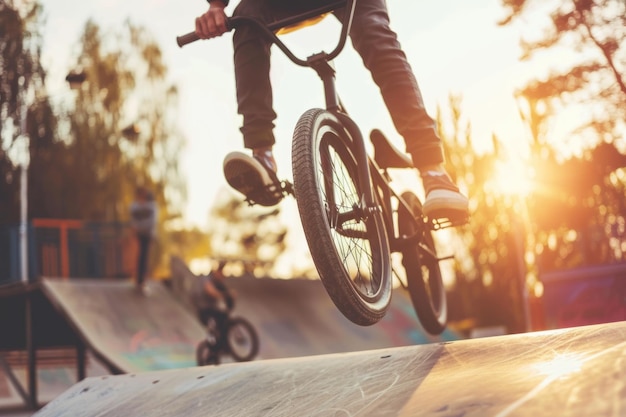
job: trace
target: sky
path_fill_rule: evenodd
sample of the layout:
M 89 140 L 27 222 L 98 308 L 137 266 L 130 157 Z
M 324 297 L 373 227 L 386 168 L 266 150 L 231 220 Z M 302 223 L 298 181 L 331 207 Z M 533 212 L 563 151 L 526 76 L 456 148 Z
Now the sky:
M 209 221 L 208 213 L 216 198 L 228 190 L 222 175 L 222 161 L 227 152 L 243 150 L 243 144 L 239 132 L 240 120 L 236 108 L 232 59 L 232 33 L 210 41 L 203 41 L 181 48 L 176 45 L 175 37 L 193 30 L 195 18 L 209 7 L 204 0 L 187 1 L 173 0 L 93 0 L 86 2 L 71 0 L 45 0 L 44 5 L 45 18 L 43 64 L 48 71 L 47 85 L 51 97 L 67 94 L 64 78 L 78 54 L 80 36 L 87 19 L 94 19 L 104 31 L 116 29 L 127 20 L 145 27 L 156 39 L 163 51 L 171 82 L 177 85 L 180 93 L 179 124 L 187 141 L 179 162 L 187 181 L 188 199 L 183 216 L 186 224 L 205 228 Z M 429 113 L 434 116 L 438 105 L 445 108 L 450 93 L 462 95 L 465 117 L 471 121 L 478 152 L 489 151 L 493 132 L 505 140 L 514 151 L 522 143 L 525 135 L 514 99 L 514 93 L 533 72 L 532 64 L 520 62 L 519 40 L 521 35 L 518 27 L 499 27 L 496 22 L 505 14 L 499 0 L 389 0 L 388 5 L 392 27 L 396 32 L 416 75 Z M 291 179 L 290 138 L 298 117 L 309 108 L 324 106 L 321 84 L 312 70 L 295 66 L 275 47 L 272 58 L 272 74 L 275 109 L 278 114 L 275 133 L 278 143 L 275 149 L 281 179 Z M 396 133 L 377 89 L 357 54 L 348 46 L 336 60 L 338 91 L 351 115 L 366 133 L 374 127 L 381 128 L 399 148 L 403 150 L 403 143 Z M 322 50 L 329 51 L 334 47 L 340 28 L 332 16 L 319 24 L 284 37 L 285 42 L 302 58 Z M 237 2 L 233 0 L 227 10 L 231 12 Z

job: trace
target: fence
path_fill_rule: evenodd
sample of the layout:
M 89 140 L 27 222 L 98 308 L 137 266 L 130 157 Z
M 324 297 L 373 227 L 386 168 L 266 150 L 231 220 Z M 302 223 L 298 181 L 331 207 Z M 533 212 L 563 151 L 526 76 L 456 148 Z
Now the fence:
M 29 281 L 35 281 L 42 276 L 67 278 L 71 277 L 92 278 L 125 278 L 133 275 L 137 248 L 130 229 L 126 223 L 99 223 L 54 219 L 33 219 L 28 228 L 28 263 Z M 19 225 L 0 228 L 0 284 L 21 281 L 21 260 L 19 236 Z

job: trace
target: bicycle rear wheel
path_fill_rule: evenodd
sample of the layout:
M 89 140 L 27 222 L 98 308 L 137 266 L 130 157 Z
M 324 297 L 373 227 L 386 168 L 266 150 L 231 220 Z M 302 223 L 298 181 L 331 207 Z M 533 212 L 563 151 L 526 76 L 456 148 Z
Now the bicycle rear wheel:
M 442 333 L 446 326 L 447 318 L 447 305 L 446 294 L 433 238 L 430 230 L 426 226 L 416 222 L 422 215 L 421 203 L 416 195 L 411 192 L 404 192 L 401 197 L 407 204 L 411 213 L 401 207 L 398 213 L 398 227 L 401 234 L 409 236 L 419 233 L 420 239 L 405 244 L 402 249 L 402 264 L 405 270 L 408 289 L 416 313 L 425 330 L 434 335 Z
M 328 294 L 342 314 L 354 323 L 361 325 L 372 325 L 384 316 L 391 298 L 391 274 L 389 246 L 381 211 L 364 208 L 362 187 L 359 183 L 357 163 L 349 147 L 350 138 L 339 120 L 330 112 L 319 109 L 313 109 L 306 112 L 300 119 L 295 131 L 292 151 L 294 186 L 299 213 L 312 258 Z
M 227 335 L 226 335 L 228 347 L 233 358 L 237 361 L 242 362 L 251 360 L 258 354 L 259 346 L 259 341 L 258 336 L 253 326 L 246 319 L 239 317 L 234 317 L 229 319 Z

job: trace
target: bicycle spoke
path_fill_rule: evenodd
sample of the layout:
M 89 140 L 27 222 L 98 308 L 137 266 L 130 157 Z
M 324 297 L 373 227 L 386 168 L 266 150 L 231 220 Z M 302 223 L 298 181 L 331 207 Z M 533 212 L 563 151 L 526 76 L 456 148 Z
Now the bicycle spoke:
M 373 273 L 372 266 L 374 261 L 370 244 L 367 238 L 367 226 L 361 206 L 361 200 L 354 184 L 353 176 L 343 162 L 341 158 L 334 150 L 331 143 L 327 143 L 320 151 L 321 164 L 317 172 L 324 185 L 322 192 L 332 237 L 340 257 L 352 277 L 353 284 L 361 290 L 365 295 L 370 296 L 376 293 L 378 282 L 372 280 Z
M 312 109 L 302 116 L 294 134 L 293 154 L 294 183 L 300 216 L 312 256 L 322 281 L 333 301 L 345 316 L 355 323 L 362 325 L 370 325 L 381 319 L 389 304 L 391 293 L 390 279 L 389 250 L 382 211 L 370 211 L 365 207 L 359 175 L 359 168 L 352 149 L 352 138 L 336 115 L 320 109 Z

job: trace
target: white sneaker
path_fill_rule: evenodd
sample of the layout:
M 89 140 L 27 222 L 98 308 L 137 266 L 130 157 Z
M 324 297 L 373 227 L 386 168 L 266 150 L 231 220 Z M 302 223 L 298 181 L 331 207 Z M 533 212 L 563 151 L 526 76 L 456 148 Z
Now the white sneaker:
M 433 220 L 447 219 L 456 224 L 465 223 L 469 215 L 469 201 L 460 191 L 457 186 L 453 183 L 446 173 L 435 171 L 428 171 L 422 174 L 422 179 L 426 196 L 423 206 L 424 215 Z
M 263 161 L 242 152 L 231 152 L 226 157 L 223 164 L 224 175 L 226 180 L 230 186 L 245 196 L 247 201 L 252 204 L 259 204 L 265 206 L 272 206 L 277 204 L 283 197 L 280 182 L 277 178 L 275 172 L 271 168 L 264 165 Z

